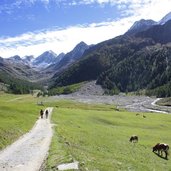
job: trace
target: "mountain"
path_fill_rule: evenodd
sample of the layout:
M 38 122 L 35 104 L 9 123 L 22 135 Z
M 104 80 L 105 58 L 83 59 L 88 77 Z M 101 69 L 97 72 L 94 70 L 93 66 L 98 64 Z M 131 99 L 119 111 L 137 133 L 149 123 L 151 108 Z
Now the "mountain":
M 37 85 L 36 85 L 35 81 L 40 80 L 40 78 L 42 78 L 41 74 L 22 62 L 22 59 L 17 56 L 14 57 L 6 59 L 0 58 L 0 82 L 8 85 L 8 90 L 12 93 L 20 94 L 27 93 L 32 89 L 36 89 L 42 87 Z M 21 62 L 18 62 L 19 61 Z
M 44 72 L 49 73 L 59 73 L 70 65 L 74 63 L 80 59 L 84 53 L 89 47 L 86 43 L 82 42 L 81 42 L 75 46 L 74 49 L 63 56 L 63 55 L 62 53 L 62 58 L 57 62 L 51 65 L 47 68 L 46 68 Z
M 32 56 L 26 56 L 23 58 L 17 55 L 6 59 L 4 58 L 0 58 L 0 81 L 5 82 L 3 83 L 8 83 L 8 82 L 5 77 L 6 74 L 10 79 L 8 80 L 13 80 L 13 81 L 18 79 L 27 81 L 31 81 L 36 82 L 43 81 L 46 85 L 47 81 L 45 80 L 49 80 L 56 72 L 63 67 L 65 67 L 65 68 L 71 63 L 75 61 L 81 57 L 84 52 L 88 47 L 84 42 L 81 42 L 70 52 L 67 54 L 61 53 L 57 55 L 52 51 L 47 51 L 42 54 L 36 58 Z
M 45 52 L 39 56 L 37 58 L 33 60 L 32 65 L 36 67 L 37 68 L 45 68 L 50 65 L 54 63 L 58 60 L 57 58 L 57 54 L 56 54 L 52 51 L 47 51 Z
M 81 57 L 85 51 L 86 50 L 90 47 L 85 43 L 83 42 L 79 42 L 81 43 L 77 44 L 75 48 L 64 56 L 62 60 L 59 62 L 58 66 L 62 67 L 63 66 L 69 65 L 69 64 L 74 62 L 80 58 L 81 58 Z
M 106 71 L 112 67 L 115 67 L 123 60 L 134 53 L 137 50 L 142 48 L 153 44 L 153 42 L 148 40 L 134 39 L 127 36 L 120 36 L 115 38 L 98 44 L 88 49 L 85 54 L 81 59 L 69 67 L 65 70 L 59 75 L 55 74 L 53 78 L 55 82 L 54 86 L 58 86 L 71 84 L 80 82 L 84 81 L 88 81 L 98 79 L 98 78 L 102 73 Z
M 143 89 L 156 89 L 161 96 L 161 89 L 158 90 L 157 88 L 161 87 L 165 85 L 170 85 L 171 81 L 171 44 L 170 46 L 171 39 L 169 35 L 171 35 L 171 21 L 169 21 L 163 25 L 155 25 L 151 27 L 145 31 L 139 32 L 132 36 L 128 35 L 119 36 L 115 38 L 98 44 L 88 49 L 83 55 L 81 59 L 69 67 L 65 69 L 62 73 L 53 75 L 54 83 L 53 87 L 67 85 L 84 81 L 88 81 L 96 79 L 98 84 L 102 85 L 106 89 L 111 93 L 115 93 L 119 91 L 125 92 L 130 91 L 135 91 Z M 169 88 L 165 95 L 169 95 Z
M 164 25 L 156 25 L 150 28 L 146 31 L 142 32 L 136 34 L 137 37 L 148 38 L 149 38 L 153 39 L 156 43 L 160 43 L 165 44 L 171 42 L 171 35 L 170 37 L 171 31 L 171 20 L 167 21 Z
M 140 32 L 144 31 L 157 24 L 158 23 L 152 20 L 146 20 L 142 19 L 140 20 L 135 22 L 131 27 L 125 34 L 128 35 L 133 35 L 139 32 Z
M 23 62 L 22 60 L 19 56 L 15 57 L 17 56 L 5 59 L 0 60 L 0 71 L 2 71 L 8 75 L 12 76 L 11 77 L 27 80 L 35 80 L 39 78 L 39 72 L 36 71 L 31 67 Z
M 65 55 L 65 53 L 60 53 L 57 57 L 56 63 L 60 62 Z
M 171 12 L 169 13 L 165 16 L 158 22 L 154 21 L 150 19 L 148 20 L 142 19 L 138 21 L 135 22 L 131 27 L 125 34 L 128 35 L 135 35 L 137 33 L 148 30 L 150 28 L 153 26 L 158 25 L 164 25 L 167 21 L 171 20 Z
M 89 46 L 83 42 L 80 42 L 73 50 L 66 54 L 61 53 L 57 56 L 54 52 L 50 51 L 45 52 L 36 58 L 32 56 L 27 56 L 23 58 L 16 56 L 6 59 L 0 58 L 0 81 L 5 83 L 13 78 L 17 80 L 36 81 L 42 80 L 46 83 L 53 83 L 51 88 L 58 86 L 63 86 L 84 81 L 97 80 L 97 84 L 101 84 L 106 91 L 111 94 L 121 92 L 137 91 L 145 89 L 153 95 L 164 96 L 171 96 L 171 36 L 171 26 L 170 13 L 157 24 L 154 20 L 142 20 L 135 22 L 133 26 L 123 35 L 114 38 L 97 44 L 98 45 Z
M 16 55 L 6 59 L 8 60 L 8 61 L 12 63 L 18 63 L 22 62 L 22 58 L 20 56 Z
M 3 62 L 4 59 L 1 57 L 0 58 L 0 63 Z
M 26 56 L 23 58 L 23 62 L 29 65 L 31 65 L 32 61 L 34 60 L 34 56 L 30 55 L 32 56 Z
M 169 13 L 160 20 L 159 23 L 161 25 L 165 24 L 167 21 L 171 20 L 171 12 Z

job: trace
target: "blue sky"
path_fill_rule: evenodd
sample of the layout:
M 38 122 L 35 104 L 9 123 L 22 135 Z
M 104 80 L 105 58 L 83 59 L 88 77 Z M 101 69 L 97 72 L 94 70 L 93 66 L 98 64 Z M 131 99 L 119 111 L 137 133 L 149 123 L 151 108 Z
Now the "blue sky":
M 171 11 L 171 0 L 98 0 L 1 0 L 0 3 L 0 56 L 5 57 L 9 57 L 15 55 L 19 55 L 22 57 L 26 55 L 32 55 L 37 56 L 47 50 L 52 50 L 58 54 L 62 52 L 66 53 L 74 48 L 75 45 L 82 41 L 88 44 L 95 44 L 122 34 L 127 31 L 134 22 L 143 18 L 146 19 L 151 19 L 158 21 L 165 15 Z

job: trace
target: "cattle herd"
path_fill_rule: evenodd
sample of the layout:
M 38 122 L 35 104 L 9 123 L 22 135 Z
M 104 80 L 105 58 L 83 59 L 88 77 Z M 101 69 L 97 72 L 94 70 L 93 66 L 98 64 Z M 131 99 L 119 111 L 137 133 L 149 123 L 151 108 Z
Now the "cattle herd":
M 168 159 L 169 149 L 169 145 L 164 143 L 158 143 L 154 146 L 153 147 L 152 149 L 154 150 L 151 150 L 157 154 L 162 157 L 163 155 L 163 151 L 165 154 L 165 159 Z M 131 136 L 129 141 L 134 143 L 138 142 L 138 136 L 137 135 L 133 135 Z

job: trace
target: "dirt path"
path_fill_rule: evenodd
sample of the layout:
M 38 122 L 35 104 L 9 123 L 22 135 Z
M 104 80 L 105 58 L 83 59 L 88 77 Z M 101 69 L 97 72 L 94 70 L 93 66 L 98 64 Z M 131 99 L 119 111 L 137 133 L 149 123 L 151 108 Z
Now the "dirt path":
M 52 127 L 49 119 L 38 119 L 36 123 L 32 130 L 28 133 L 26 134 L 17 141 L 2 151 L 0 153 L 0 171 L 38 171 L 40 168 L 47 155 L 52 136 Z M 53 108 L 47 108 L 49 111 L 49 118 L 51 114 L 53 109 Z

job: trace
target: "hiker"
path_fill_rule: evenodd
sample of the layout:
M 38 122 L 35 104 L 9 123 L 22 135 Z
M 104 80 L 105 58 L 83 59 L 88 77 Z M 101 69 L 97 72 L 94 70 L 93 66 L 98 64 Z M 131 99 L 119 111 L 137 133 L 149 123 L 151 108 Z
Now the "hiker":
M 48 114 L 49 114 L 48 110 L 45 111 L 46 116 L 46 120 L 48 118 Z
M 44 113 L 42 109 L 41 108 L 40 113 L 41 119 L 43 119 L 43 115 Z

